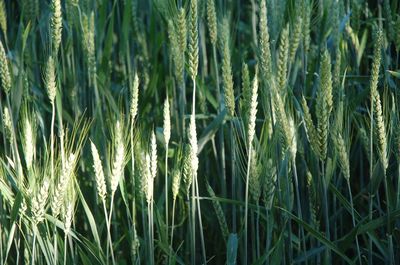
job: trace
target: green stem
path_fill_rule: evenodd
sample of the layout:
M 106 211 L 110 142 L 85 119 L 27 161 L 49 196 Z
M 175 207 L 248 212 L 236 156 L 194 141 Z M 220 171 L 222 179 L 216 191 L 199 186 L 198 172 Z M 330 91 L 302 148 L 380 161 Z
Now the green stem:
M 356 227 L 355 216 L 354 209 L 353 198 L 350 183 L 349 179 L 347 179 L 347 183 L 350 200 L 351 210 L 353 226 L 354 228 Z M 355 237 L 357 250 L 357 254 L 359 262 L 360 265 L 362 264 L 360 250 L 358 238 L 357 234 Z
M 35 252 L 36 236 L 36 230 L 35 232 L 36 227 L 34 227 L 34 233 L 33 237 L 32 250 L 31 265 L 34 265 L 35 257 Z
M 300 195 L 300 191 L 298 181 L 297 169 L 295 161 L 295 159 L 293 159 L 292 163 L 292 167 L 294 175 L 295 187 L 296 192 L 297 208 L 298 214 L 300 219 L 303 220 L 302 213 Z M 303 252 L 305 259 L 305 264 L 307 265 L 307 255 L 305 237 L 304 230 L 303 226 L 299 226 L 299 228 L 300 236 L 302 240 L 302 244 Z
M 64 265 L 68 264 L 67 263 L 67 234 L 65 234 L 64 239 Z
M 107 265 L 108 263 L 108 256 L 109 252 L 108 251 L 110 250 L 112 261 L 113 265 L 115 265 L 115 260 L 114 256 L 112 243 L 111 236 L 111 221 L 113 209 L 114 193 L 111 196 L 110 212 L 109 214 L 107 226 L 107 231 L 109 239 L 109 248 L 107 248 Z M 105 207 L 105 202 L 104 204 L 104 209 Z M 106 210 L 105 208 L 105 212 L 106 214 Z M 107 217 L 106 215 L 106 219 L 107 221 Z
M 369 221 L 372 221 L 373 203 L 373 189 L 372 185 L 373 165 L 373 131 L 374 111 L 374 100 L 371 94 L 370 117 L 370 167 L 370 181 L 369 212 Z M 372 239 L 370 236 L 369 238 L 368 253 L 368 257 L 369 265 L 373 265 L 372 256 Z
M 170 248 L 170 253 L 169 260 L 168 264 L 171 264 L 171 260 L 173 253 L 173 244 L 174 228 L 174 223 L 175 217 L 174 219 L 175 213 L 175 207 L 176 201 L 174 198 L 173 202 L 172 211 L 172 224 L 171 231 Z
M 165 163 L 165 200 L 165 209 L 166 227 L 166 242 L 168 242 L 168 228 L 169 230 L 168 221 L 168 212 L 169 214 L 168 207 L 168 142 L 166 145 Z
M 248 257 L 247 249 L 248 229 L 248 204 L 249 184 L 249 179 L 251 162 L 252 148 L 252 143 L 249 143 L 249 151 L 247 165 L 246 179 L 245 194 L 245 208 L 244 223 L 245 221 L 244 228 L 244 260 L 247 265 Z
M 322 163 L 322 178 L 323 190 L 324 210 L 325 227 L 326 233 L 326 237 L 329 241 L 330 239 L 330 233 L 329 214 L 329 209 L 327 191 L 327 182 L 325 174 L 326 174 L 325 170 L 325 166 L 323 160 Z M 325 254 L 325 263 L 328 264 L 329 264 L 330 258 L 330 250 L 328 249 L 326 249 Z

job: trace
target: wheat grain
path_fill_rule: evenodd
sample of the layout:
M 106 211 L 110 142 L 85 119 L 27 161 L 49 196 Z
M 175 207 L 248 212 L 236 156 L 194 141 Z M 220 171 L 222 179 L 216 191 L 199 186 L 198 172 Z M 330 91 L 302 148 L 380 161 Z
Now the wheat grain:
M 273 163 L 272 159 L 268 159 L 266 163 L 265 167 L 263 171 L 264 172 L 266 173 L 266 176 L 264 180 L 262 190 L 263 188 L 263 199 L 266 209 L 271 210 L 274 197 L 277 178 L 277 176 L 275 168 L 273 165 Z
M 36 136 L 31 123 L 28 117 L 25 117 L 24 121 L 23 132 L 23 137 L 24 143 L 23 147 L 24 151 L 26 165 L 28 169 L 28 170 L 32 168 L 35 151 L 36 140 Z
M 164 129 L 163 131 L 164 135 L 164 139 L 166 146 L 169 143 L 171 135 L 171 126 L 170 111 L 170 107 L 168 97 L 165 99 L 163 112 L 164 120 Z
M 186 51 L 187 45 L 187 37 L 186 16 L 184 8 L 181 7 L 178 11 L 177 22 L 177 31 L 179 48 L 181 53 L 183 53 Z
M 46 205 L 49 193 L 49 187 L 50 185 L 48 180 L 44 180 L 38 192 L 33 198 L 32 200 L 31 211 L 33 219 L 33 223 L 36 225 L 43 221 L 46 210 Z
M 131 119 L 134 120 L 137 114 L 138 110 L 138 106 L 139 88 L 139 79 L 136 71 L 135 73 L 133 82 L 131 85 L 131 90 L 130 107 L 130 111 Z
M 0 0 L 0 26 L 2 31 L 5 37 L 6 35 L 7 37 L 7 15 L 6 8 L 4 0 Z
M 8 61 L 3 45 L 3 44 L 0 40 L 0 72 L 1 84 L 3 89 L 6 94 L 10 94 L 9 93 L 11 89 L 11 77 L 9 69 Z
M 349 181 L 350 177 L 350 169 L 348 153 L 344 140 L 340 132 L 336 132 L 333 136 L 334 144 L 335 144 L 336 152 L 338 156 L 339 164 L 347 181 Z
M 61 172 L 60 179 L 59 177 L 58 183 L 53 191 L 52 197 L 51 200 L 51 209 L 55 218 L 57 218 L 60 213 L 61 208 L 65 199 L 67 189 L 70 183 L 71 177 L 73 173 L 76 160 L 76 158 L 75 154 L 71 153 L 68 158 L 67 162 Z
M 268 80 L 271 76 L 272 66 L 271 60 L 270 43 L 270 39 L 268 30 L 267 9 L 266 4 L 266 0 L 261 0 L 260 3 L 259 26 L 259 41 L 260 59 L 259 57 L 260 63 L 261 74 L 263 80 Z
M 211 44 L 215 46 L 217 42 L 217 17 L 215 8 L 215 4 L 214 0 L 207 0 L 207 17 L 208 27 L 210 39 Z
M 53 50 L 54 54 L 57 55 L 61 41 L 62 27 L 62 20 L 61 1 L 59 0 L 52 0 L 51 3 L 51 13 L 52 11 L 50 24 L 51 26 L 51 43 Z
M 197 0 L 191 0 L 190 3 L 190 13 L 189 34 L 189 48 L 188 52 L 189 62 L 189 73 L 192 79 L 193 81 L 197 75 L 198 67 L 198 58 L 199 54 L 198 47 L 198 11 Z
M 278 75 L 277 79 L 278 85 L 278 90 L 282 95 L 284 99 L 286 94 L 285 87 L 286 89 L 287 69 L 288 58 L 289 46 L 289 27 L 288 23 L 284 29 L 283 29 L 281 34 L 279 47 L 278 58 L 278 62 L 277 66 L 278 70 Z
M 180 170 L 177 167 L 173 169 L 172 176 L 172 189 L 173 201 L 175 201 L 177 196 L 179 192 L 180 185 L 181 179 L 181 174 Z
M 316 110 L 317 122 L 317 131 L 319 150 L 319 154 L 321 161 L 325 160 L 327 153 L 327 149 L 329 125 L 329 121 L 331 112 L 333 107 L 332 90 L 331 62 L 329 53 L 325 50 L 322 56 L 321 60 L 320 77 L 319 88 L 317 96 Z
M 99 197 L 104 203 L 107 194 L 105 178 L 103 169 L 99 154 L 97 149 L 94 143 L 92 141 L 91 144 L 91 152 L 93 160 L 93 168 L 95 172 L 97 191 Z
M 229 231 L 225 216 L 222 208 L 220 203 L 217 199 L 214 191 L 208 183 L 207 183 L 206 187 L 209 194 L 212 199 L 212 204 L 217 217 L 218 222 L 224 239 L 226 240 L 227 239 L 229 235 Z
M 3 124 L 6 131 L 6 135 L 10 142 L 12 143 L 14 140 L 13 126 L 11 118 L 11 114 L 8 108 L 9 107 L 4 107 L 3 112 Z
M 123 129 L 121 124 L 118 120 L 115 125 L 114 134 L 114 145 L 115 149 L 114 158 L 112 165 L 112 168 L 110 182 L 110 188 L 112 196 L 113 196 L 118 186 L 119 182 L 123 175 L 124 167 L 125 149 L 123 139 Z
M 293 63 L 295 59 L 296 53 L 302 38 L 302 32 L 303 20 L 301 16 L 297 16 L 293 26 L 292 35 L 290 43 L 290 53 L 289 51 L 290 57 L 290 62 Z
M 52 105 L 54 104 L 54 102 L 56 95 L 57 87 L 56 80 L 55 65 L 53 57 L 50 55 L 47 61 L 45 73 L 45 84 L 49 100 Z
M 229 28 L 229 22 L 228 18 L 223 18 L 221 25 L 221 32 L 220 36 L 221 38 L 222 70 L 222 81 L 224 90 L 224 94 L 225 104 L 227 109 L 230 116 L 234 116 L 235 112 L 235 103 L 234 90 L 233 85 L 234 87 L 232 71 L 231 57 L 229 45 L 229 35 L 230 37 Z

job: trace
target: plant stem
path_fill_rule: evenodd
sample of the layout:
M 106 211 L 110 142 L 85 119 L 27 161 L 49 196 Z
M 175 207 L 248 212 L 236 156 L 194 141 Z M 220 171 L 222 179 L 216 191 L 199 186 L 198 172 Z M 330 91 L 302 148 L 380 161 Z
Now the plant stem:
M 370 184 L 369 205 L 369 221 L 372 221 L 373 203 L 373 189 L 372 185 L 373 165 L 373 131 L 374 111 L 374 100 L 372 96 L 371 95 L 370 112 L 370 162 Z M 369 265 L 373 265 L 372 258 L 372 239 L 370 236 L 369 238 L 368 253 L 368 257 Z
M 109 237 L 109 249 L 107 246 L 107 265 L 108 263 L 108 257 L 109 252 L 108 251 L 110 250 L 112 261 L 113 265 L 115 265 L 115 260 L 114 256 L 112 243 L 111 236 L 111 230 L 110 232 L 111 226 L 111 221 L 113 209 L 114 193 L 111 196 L 110 213 L 109 212 L 108 222 L 107 219 L 107 214 L 105 206 L 105 202 L 103 202 L 103 204 L 106 216 L 108 239 Z
M 295 157 L 292 162 L 292 167 L 294 175 L 295 188 L 296 192 L 297 208 L 298 214 L 300 219 L 303 220 L 302 213 L 300 195 L 300 191 L 298 181 L 297 169 L 295 161 Z M 305 237 L 304 230 L 303 226 L 299 226 L 300 234 L 301 240 L 302 238 L 302 243 L 303 253 L 305 257 L 305 264 L 307 265 L 307 255 Z
M 354 210 L 353 198 L 351 189 L 350 182 L 351 181 L 347 180 L 347 183 L 350 200 L 351 208 L 352 220 L 354 229 L 356 226 Z M 357 234 L 355 237 L 357 249 L 357 254 L 359 262 L 360 265 L 362 264 L 360 251 L 358 238 Z
M 171 260 L 173 253 L 173 243 L 174 227 L 174 223 L 175 217 L 174 219 L 175 213 L 175 207 L 176 201 L 174 198 L 173 202 L 172 211 L 172 224 L 171 231 L 170 248 L 170 255 L 168 264 L 171 264 Z
M 36 230 L 35 232 L 36 227 L 34 227 L 34 233 L 33 237 L 32 250 L 31 265 L 34 265 L 35 257 L 35 252 L 36 236 Z
M 166 242 L 168 242 L 168 212 L 169 214 L 168 207 L 168 142 L 166 145 L 165 163 L 165 209 L 166 227 Z
M 324 162 L 322 160 L 322 178 L 323 190 L 324 210 L 325 227 L 326 233 L 326 237 L 329 241 L 330 239 L 330 233 L 329 214 L 327 192 L 328 187 L 327 184 L 325 168 Z M 330 250 L 328 249 L 326 249 L 325 254 L 325 263 L 328 264 L 330 259 Z
M 64 265 L 68 264 L 67 263 L 67 234 L 65 234 L 64 239 Z
M 205 243 L 204 238 L 202 221 L 200 204 L 199 193 L 198 185 L 197 174 L 195 180 L 196 181 L 195 186 L 196 184 L 196 189 L 197 205 L 199 222 L 200 232 L 200 236 L 202 249 L 202 253 L 204 262 L 204 265 L 208 264 L 207 263 L 205 247 Z
M 244 223 L 245 221 L 244 228 L 244 260 L 246 264 L 247 262 L 247 247 L 248 227 L 248 203 L 249 183 L 249 179 L 251 162 L 252 150 L 252 143 L 249 143 L 249 151 L 247 165 L 246 179 L 245 194 L 245 210 Z

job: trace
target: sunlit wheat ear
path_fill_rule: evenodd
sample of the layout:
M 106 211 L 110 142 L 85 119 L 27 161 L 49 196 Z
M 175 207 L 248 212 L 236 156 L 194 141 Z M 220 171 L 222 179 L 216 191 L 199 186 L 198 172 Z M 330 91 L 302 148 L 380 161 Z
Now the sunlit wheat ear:
M 8 61 L 3 45 L 3 44 L 0 40 L 0 72 L 1 84 L 2 88 L 7 95 L 10 92 L 11 88 L 11 78 L 9 68 Z
M 51 34 L 51 43 L 53 50 L 54 54 L 57 55 L 59 47 L 61 42 L 62 26 L 62 17 L 61 4 L 61 0 L 52 0 L 51 3 L 51 20 L 50 24 Z
M 190 159 L 191 173 L 193 177 L 193 175 L 197 175 L 198 165 L 199 163 L 197 155 L 198 151 L 197 137 L 196 128 L 195 117 L 191 114 L 190 121 L 188 134 L 189 132 L 189 139 Z
M 319 89 L 317 95 L 316 109 L 317 123 L 317 129 L 319 148 L 319 152 L 320 158 L 323 162 L 325 160 L 327 153 L 327 143 L 329 128 L 329 121 L 331 112 L 333 107 L 332 88 L 331 62 L 329 53 L 326 49 L 322 55 L 320 71 L 320 76 Z
M 145 179 L 145 194 L 147 203 L 150 204 L 153 198 L 154 186 L 154 180 L 152 176 L 151 169 L 151 159 L 149 154 L 146 154 L 145 157 L 145 164 L 146 170 L 144 171 L 145 175 L 143 176 Z
M 182 6 L 178 11 L 177 22 L 177 28 L 179 48 L 182 53 L 183 53 L 186 51 L 187 45 L 187 26 L 185 10 Z
M 258 97 L 258 78 L 257 69 L 254 77 L 251 91 L 251 95 L 249 113 L 248 137 L 248 142 L 249 148 L 252 143 L 255 135 L 255 125 L 257 113 Z
M 386 171 L 388 164 L 387 143 L 386 130 L 383 113 L 382 110 L 382 106 L 380 96 L 377 90 L 374 90 L 372 96 L 373 96 L 374 104 L 374 110 L 376 126 L 376 133 L 378 145 L 380 159 L 383 166 L 384 171 Z
M 49 100 L 50 100 L 51 104 L 54 104 L 55 99 L 56 95 L 57 87 L 56 81 L 55 64 L 53 57 L 50 55 L 47 61 L 45 71 L 45 77 L 44 75 L 45 80 L 45 84 Z
M 278 133 L 281 141 L 282 147 L 282 152 L 285 153 L 289 150 L 290 151 L 291 159 L 294 159 L 297 151 L 296 137 L 295 132 L 295 127 L 293 119 L 290 115 L 287 114 L 280 94 L 277 90 L 273 90 L 273 104 L 274 110 L 276 114 L 276 121 L 278 129 Z
M 164 130 L 163 132 L 164 136 L 164 140 L 167 146 L 169 142 L 171 134 L 171 126 L 170 111 L 170 107 L 168 97 L 165 99 L 163 112 L 164 120 Z
M 292 64 L 295 60 L 296 53 L 302 38 L 302 32 L 303 20 L 301 16 L 297 16 L 295 21 L 293 27 L 292 35 L 290 43 L 290 50 L 289 55 L 290 61 Z
M 33 223 L 36 225 L 43 221 L 44 219 L 45 214 L 46 210 L 46 205 L 49 193 L 49 182 L 48 180 L 44 180 L 38 192 L 33 198 L 31 204 L 31 208 Z
M 146 193 L 147 185 L 147 177 L 150 173 L 150 167 L 151 166 L 147 167 L 146 162 L 146 154 L 141 148 L 139 143 L 135 148 L 135 164 L 137 164 L 137 170 L 138 168 L 139 177 L 135 179 L 137 180 L 135 183 L 140 199 L 141 198 L 145 197 Z
M 199 54 L 198 47 L 198 11 L 197 0 L 191 0 L 190 3 L 190 13 L 189 34 L 189 47 L 188 51 L 189 65 L 189 73 L 192 79 L 193 81 L 197 75 L 198 67 L 198 58 Z
M 58 181 L 58 183 L 53 191 L 51 205 L 51 209 L 54 217 L 57 218 L 60 213 L 61 208 L 65 199 L 68 187 L 70 183 L 71 177 L 73 173 L 75 165 L 76 160 L 76 156 L 72 153 L 71 153 L 64 168 L 62 168 L 60 177 Z
M 138 110 L 138 106 L 139 88 L 139 79 L 136 71 L 135 73 L 133 83 L 131 84 L 130 103 L 130 111 L 131 119 L 134 120 L 137 114 Z
M 154 132 L 153 130 L 151 135 L 150 150 L 151 168 L 151 175 L 153 179 L 155 179 L 157 174 L 157 148 L 156 137 Z
M 304 96 L 303 95 L 302 100 L 303 116 L 305 126 L 307 137 L 314 152 L 319 156 L 319 148 L 317 132 L 314 125 L 311 114 Z
M 95 172 L 97 191 L 99 197 L 104 203 L 107 193 L 106 186 L 105 177 L 101 160 L 97 149 L 93 142 L 91 142 L 91 151 L 93 159 L 93 168 Z
M 31 122 L 27 116 L 26 116 L 23 123 L 23 147 L 26 165 L 28 170 L 32 168 L 34 156 L 36 148 L 36 133 L 34 132 L 34 128 Z
M 280 93 L 284 96 L 286 95 L 285 86 L 286 86 L 287 74 L 288 59 L 289 45 L 289 25 L 286 25 L 286 26 L 282 31 L 280 39 L 278 58 L 277 69 L 278 67 L 278 77 L 277 79 L 278 83 L 278 87 L 279 93 Z
M 13 126 L 9 109 L 6 107 L 4 107 L 3 111 L 3 115 L 2 120 L 3 118 L 3 124 L 6 131 L 6 137 L 12 142 L 14 141 Z
M 172 190 L 173 200 L 175 201 L 179 192 L 181 179 L 181 174 L 180 170 L 177 167 L 173 169 L 172 176 Z
M 207 183 L 206 187 L 209 194 L 212 199 L 212 201 L 211 201 L 215 212 L 217 216 L 218 221 L 223 237 L 226 240 L 229 236 L 229 231 L 225 216 L 222 208 L 220 203 L 217 199 L 215 195 L 215 193 L 211 186 Z
M 189 195 L 189 191 L 192 184 L 192 179 L 193 181 L 192 174 L 192 170 L 191 161 L 192 163 L 191 154 L 191 149 L 189 145 L 185 145 L 184 148 L 183 156 L 183 160 L 182 165 L 183 169 L 182 169 L 184 189 L 186 193 L 186 195 Z
M 6 11 L 5 4 L 4 0 L 0 0 L 0 26 L 2 31 L 5 36 L 7 36 L 7 15 Z
M 73 206 L 71 202 L 68 202 L 66 208 L 64 218 L 64 232 L 67 236 L 70 233 L 71 229 L 72 222 L 73 216 Z
M 335 132 L 333 135 L 333 140 L 338 158 L 341 169 L 345 178 L 349 181 L 350 177 L 350 171 L 349 158 L 347 148 L 344 140 L 340 132 Z
M 234 86 L 233 80 L 232 69 L 230 49 L 229 40 L 230 36 L 229 29 L 229 22 L 228 18 L 223 18 L 221 26 L 221 31 L 220 38 L 221 36 L 222 58 L 222 79 L 224 91 L 225 104 L 227 109 L 230 116 L 234 116 L 235 112 L 235 103 L 234 90 L 233 86 Z
M 317 216 L 319 209 L 318 203 L 317 202 L 318 200 L 317 195 L 315 191 L 315 185 L 312 174 L 308 171 L 307 170 L 306 177 L 307 185 L 309 200 L 310 208 L 311 222 L 315 228 L 319 228 L 319 222 Z
M 259 51 L 260 69 L 261 75 L 263 80 L 269 80 L 271 75 L 272 67 L 270 47 L 270 40 L 268 28 L 267 13 L 266 0 L 261 0 L 260 3 L 259 26 Z
M 370 82 L 370 92 L 371 100 L 373 103 L 373 112 L 375 116 L 376 128 L 376 133 L 379 151 L 379 155 L 385 172 L 388 166 L 387 145 L 386 130 L 384 120 L 381 101 L 379 93 L 377 89 L 378 85 L 381 60 L 382 38 L 383 38 L 381 29 L 376 33 L 374 50 Z
M 123 175 L 124 168 L 125 148 L 123 140 L 123 129 L 121 124 L 118 120 L 115 125 L 113 138 L 114 136 L 114 156 L 112 164 L 111 176 L 110 181 L 110 186 L 111 194 L 114 195 L 114 194 L 117 189 L 119 182 Z
M 216 13 L 215 4 L 214 0 L 207 0 L 207 24 L 209 32 L 210 40 L 211 44 L 215 46 L 217 42 L 217 17 Z
M 274 199 L 277 176 L 275 168 L 273 164 L 272 159 L 268 159 L 267 164 L 266 162 L 265 168 L 266 178 L 264 179 L 263 188 L 263 200 L 266 208 L 269 210 L 272 208 L 273 199 Z
M 252 152 L 251 157 L 250 173 L 249 178 L 249 188 L 250 194 L 253 200 L 256 204 L 258 203 L 261 195 L 261 181 L 260 183 L 261 166 L 258 160 L 256 152 Z

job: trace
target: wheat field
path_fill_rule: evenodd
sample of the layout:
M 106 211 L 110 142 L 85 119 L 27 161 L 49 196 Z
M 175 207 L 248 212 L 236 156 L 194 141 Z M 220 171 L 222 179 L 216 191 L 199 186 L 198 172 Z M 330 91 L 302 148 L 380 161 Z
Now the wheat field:
M 400 264 L 400 91 L 400 1 L 394 0 L 0 0 L 0 265 L 17 264 L 80 264 L 84 265 L 165 264 L 289 265 L 294 264 Z

